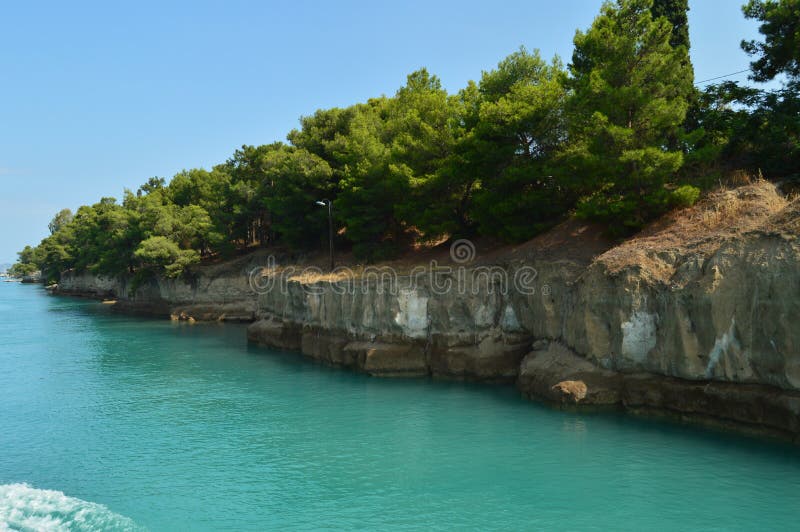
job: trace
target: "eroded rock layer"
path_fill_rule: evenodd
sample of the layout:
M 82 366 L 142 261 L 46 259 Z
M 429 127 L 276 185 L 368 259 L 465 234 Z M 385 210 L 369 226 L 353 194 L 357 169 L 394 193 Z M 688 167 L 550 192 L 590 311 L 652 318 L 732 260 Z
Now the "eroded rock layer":
M 353 368 L 378 376 L 432 376 L 515 382 L 524 394 L 567 406 L 623 407 L 634 411 L 666 414 L 798 439 L 800 432 L 800 205 L 783 199 L 771 185 L 762 183 L 714 195 L 702 204 L 668 218 L 633 239 L 586 257 L 569 252 L 569 245 L 534 245 L 483 263 L 461 265 L 434 277 L 405 275 L 323 279 L 281 278 L 279 270 L 270 270 L 254 284 L 252 273 L 264 256 L 239 261 L 235 266 L 198 269 L 193 282 L 158 279 L 131 296 L 124 282 L 77 275 L 66 275 L 60 290 L 115 297 L 131 304 L 152 305 L 167 313 L 182 312 L 196 319 L 255 320 L 247 333 L 251 341 L 276 348 L 297 351 L 326 363 Z M 580 246 L 580 230 L 573 236 Z

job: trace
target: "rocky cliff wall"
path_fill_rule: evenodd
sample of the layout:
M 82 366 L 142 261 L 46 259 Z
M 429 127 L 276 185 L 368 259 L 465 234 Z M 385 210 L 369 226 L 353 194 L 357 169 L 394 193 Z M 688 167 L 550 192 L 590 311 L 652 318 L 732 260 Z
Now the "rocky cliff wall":
M 115 300 L 115 306 L 127 311 L 205 321 L 242 321 L 249 322 L 255 320 L 257 296 L 250 286 L 248 275 L 255 265 L 263 262 L 263 254 L 256 253 L 231 262 L 200 267 L 196 269 L 186 278 L 173 279 L 155 278 L 141 284 L 133 292 L 129 278 L 111 278 L 84 273 L 64 272 L 57 288 L 57 293 Z
M 99 296 L 112 295 L 131 306 L 202 319 L 255 320 L 247 332 L 251 342 L 298 352 L 327 363 L 349 367 L 378 376 L 432 375 L 439 377 L 515 382 L 524 394 L 564 405 L 602 405 L 741 427 L 798 439 L 800 427 L 800 206 L 781 199 L 772 186 L 762 184 L 721 193 L 699 206 L 658 224 L 638 237 L 584 260 L 556 248 L 531 247 L 524 253 L 484 262 L 452 263 L 449 271 L 395 274 L 391 268 L 312 281 L 274 268 L 254 278 L 253 268 L 267 263 L 265 254 L 195 271 L 193 281 L 155 280 L 131 295 L 125 282 L 78 275 L 64 276 L 61 291 Z
M 296 328 L 299 334 L 325 334 L 375 342 L 420 344 L 431 353 L 430 372 L 457 375 L 468 371 L 461 366 L 490 358 L 526 355 L 525 346 L 536 340 L 557 341 L 603 369 L 628 373 L 645 372 L 686 379 L 766 384 L 788 390 L 800 390 L 800 246 L 798 240 L 756 232 L 722 246 L 710 256 L 668 256 L 657 258 L 670 275 L 655 276 L 638 265 L 615 270 L 601 258 L 583 270 L 574 264 L 533 260 L 524 264 L 537 272 L 533 293 L 525 294 L 510 288 L 505 294 L 500 283 L 489 284 L 483 270 L 467 269 L 464 290 L 456 290 L 456 276 L 442 277 L 438 282 L 455 287 L 444 292 L 423 281 L 412 288 L 403 287 L 406 279 L 399 279 L 400 288 L 388 281 L 350 285 L 346 282 L 287 283 L 258 296 L 258 316 L 268 324 L 253 326 L 252 338 L 269 343 L 269 335 L 258 337 L 257 329 Z M 504 376 L 499 370 L 471 375 L 490 378 Z M 514 278 L 515 265 L 502 269 L 508 278 Z
M 800 207 L 779 199 L 772 188 L 763 184 L 728 192 L 584 263 L 535 253 L 519 261 L 492 265 L 503 270 L 508 288 L 484 266 L 468 266 L 465 270 L 410 285 L 403 280 L 377 278 L 368 283 L 341 281 L 289 282 L 259 295 L 258 320 L 248 330 L 251 341 L 297 351 L 326 362 L 353 367 L 374 375 L 422 375 L 516 382 L 524 394 L 564 404 L 614 405 L 638 411 L 658 412 L 797 437 L 800 429 Z M 525 267 L 536 272 L 525 291 L 512 282 Z

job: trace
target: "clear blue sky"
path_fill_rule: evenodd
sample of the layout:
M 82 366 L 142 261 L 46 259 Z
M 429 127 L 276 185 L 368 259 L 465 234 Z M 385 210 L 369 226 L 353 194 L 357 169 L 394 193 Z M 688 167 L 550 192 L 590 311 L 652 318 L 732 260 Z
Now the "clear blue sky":
M 448 90 L 456 91 L 522 45 L 540 49 L 546 58 L 556 53 L 569 62 L 575 29 L 588 27 L 600 8 L 601 0 L 413 1 L 387 3 L 370 1 L 216 2 L 6 2 L 1 11 L 0 34 L 0 263 L 14 261 L 17 250 L 46 236 L 48 220 L 60 209 L 94 202 L 103 196 L 121 197 L 124 187 L 134 189 L 152 175 L 169 177 L 186 167 L 207 167 L 225 160 L 238 146 L 283 140 L 301 117 L 319 108 L 348 105 L 375 96 L 394 93 L 411 71 L 423 66 L 439 76 Z M 756 37 L 756 24 L 741 17 L 741 0 L 691 0 L 690 19 L 692 53 L 697 81 L 747 68 L 749 59 L 739 48 L 739 39 Z

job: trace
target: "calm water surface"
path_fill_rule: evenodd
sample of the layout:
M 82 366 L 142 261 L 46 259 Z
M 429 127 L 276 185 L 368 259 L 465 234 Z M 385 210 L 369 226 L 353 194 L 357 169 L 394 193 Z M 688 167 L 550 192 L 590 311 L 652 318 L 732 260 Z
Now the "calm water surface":
M 520 399 L 513 389 L 425 380 L 382 380 L 315 365 L 295 355 L 248 347 L 242 326 L 189 325 L 115 315 L 97 302 L 47 296 L 40 287 L 0 282 L 0 526 L 46 528 L 76 525 L 99 529 L 203 530 L 308 529 L 322 528 L 545 529 L 577 530 L 600 529 L 791 529 L 800 526 L 800 452 L 797 448 L 618 415 L 584 415 L 554 411 Z

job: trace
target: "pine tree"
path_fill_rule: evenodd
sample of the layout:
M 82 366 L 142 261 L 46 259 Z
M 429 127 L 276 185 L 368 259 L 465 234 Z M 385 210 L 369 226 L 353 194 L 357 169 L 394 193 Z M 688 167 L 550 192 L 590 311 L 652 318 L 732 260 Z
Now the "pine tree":
M 688 22 L 688 13 L 689 9 L 688 0 L 654 0 L 651 12 L 653 20 L 663 16 L 667 19 L 672 27 L 672 35 L 670 39 L 670 43 L 673 47 L 682 46 L 689 50 L 690 46 L 690 42 Z
M 574 55 L 570 66 L 573 94 L 570 104 L 570 145 L 563 155 L 564 160 L 580 177 L 578 191 L 583 197 L 578 206 L 578 215 L 608 223 L 612 232 L 621 233 L 635 230 L 679 201 L 696 195 L 693 190 L 682 189 L 677 194 L 668 188 L 669 178 L 682 166 L 683 154 L 669 147 L 686 114 L 688 97 L 693 89 L 691 67 L 688 62 L 686 48 L 671 46 L 672 28 L 666 18 L 652 19 L 650 0 L 619 0 L 617 4 L 606 3 L 588 31 L 576 33 Z
M 530 53 L 523 48 L 499 62 L 497 69 L 483 74 L 480 84 L 482 100 L 479 110 L 479 119 L 470 138 L 472 150 L 470 158 L 474 172 L 480 176 L 479 186 L 475 192 L 471 213 L 481 233 L 513 241 L 527 240 L 558 221 L 568 207 L 556 171 L 551 164 L 553 155 L 565 136 L 564 126 L 565 74 L 562 63 L 556 58 L 550 63 L 543 60 L 537 49 Z
M 800 82 L 800 0 L 751 0 L 742 8 L 746 18 L 754 19 L 760 21 L 759 31 L 764 37 L 764 41 L 742 41 L 741 46 L 748 54 L 759 56 L 751 64 L 754 81 L 768 81 L 782 73 L 786 74 L 796 87 Z

